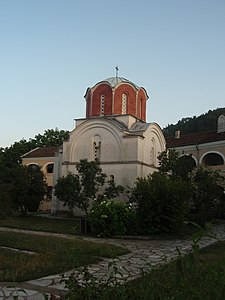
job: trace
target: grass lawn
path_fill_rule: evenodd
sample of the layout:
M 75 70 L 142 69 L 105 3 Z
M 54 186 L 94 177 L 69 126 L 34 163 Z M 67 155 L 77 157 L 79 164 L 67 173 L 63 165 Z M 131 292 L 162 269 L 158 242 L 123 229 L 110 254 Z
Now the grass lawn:
M 85 265 L 99 261 L 101 257 L 108 257 L 112 258 L 127 253 L 127 250 L 114 246 L 84 241 L 80 239 L 68 239 L 52 237 L 46 237 L 20 233 L 4 232 L 0 230 L 0 281 L 22 281 L 30 279 L 38 278 L 52 274 L 62 273 L 78 266 Z M 35 254 L 27 254 L 20 252 L 16 252 L 12 250 L 1 248 L 1 246 L 8 247 L 35 252 Z
M 140 278 L 129 282 L 124 285 L 117 285 L 113 287 L 105 285 L 97 286 L 89 286 L 89 291 L 87 288 L 82 290 L 74 286 L 73 290 L 68 291 L 67 298 L 71 300 L 80 299 L 117 300 L 119 299 L 128 300 L 225 300 L 225 242 L 218 242 L 201 250 L 199 254 L 195 256 L 189 255 L 155 269 L 151 270 Z
M 15 217 L 4 219 L 0 219 L 0 227 L 6 227 L 24 229 L 30 230 L 50 232 L 68 234 L 80 234 L 80 218 L 70 218 L 66 219 L 60 218 L 51 218 L 36 216 L 28 216 L 26 217 Z M 152 239 L 169 240 L 174 239 L 178 239 L 176 238 L 183 239 L 190 238 L 196 230 L 198 230 L 195 226 L 188 224 L 183 224 L 179 231 L 174 234 L 156 234 L 149 237 Z M 141 235 L 140 233 L 137 235 Z
M 190 255 L 161 267 L 153 271 L 139 279 L 127 285 L 126 297 L 123 299 L 144 299 L 153 300 L 157 299 L 162 300 L 166 299 L 181 300 L 213 300 L 211 299 L 221 300 L 225 300 L 225 242 L 218 242 L 201 250 L 199 256 L 194 258 Z
M 28 216 L 26 217 L 16 217 L 4 219 L 0 219 L 0 227 L 5 227 L 16 228 L 33 230 L 38 231 L 54 232 L 56 233 L 73 234 L 80 233 L 80 220 L 75 218 L 68 219 L 52 218 L 43 217 L 37 216 Z

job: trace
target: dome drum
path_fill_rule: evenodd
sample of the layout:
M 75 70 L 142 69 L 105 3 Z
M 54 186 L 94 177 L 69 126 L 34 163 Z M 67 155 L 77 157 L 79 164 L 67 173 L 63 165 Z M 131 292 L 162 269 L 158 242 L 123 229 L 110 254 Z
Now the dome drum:
M 144 88 L 139 87 L 130 81 L 124 78 L 120 77 L 112 77 L 98 83 L 94 87 L 88 88 L 85 95 L 86 103 L 86 117 L 88 118 L 93 116 L 110 115 L 118 115 L 129 114 L 134 116 L 146 122 L 146 103 L 148 96 Z

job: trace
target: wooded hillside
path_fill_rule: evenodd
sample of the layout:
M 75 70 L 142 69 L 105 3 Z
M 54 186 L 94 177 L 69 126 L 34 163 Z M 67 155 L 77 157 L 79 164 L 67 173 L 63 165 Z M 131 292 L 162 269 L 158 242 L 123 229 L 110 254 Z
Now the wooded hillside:
M 214 110 L 210 110 L 206 113 L 199 116 L 187 117 L 183 118 L 176 123 L 178 124 L 171 124 L 164 128 L 163 130 L 165 137 L 174 136 L 175 131 L 180 131 L 184 134 L 192 133 L 196 132 L 205 131 L 216 130 L 217 128 L 217 121 L 218 117 L 222 114 L 225 114 L 225 107 L 223 108 L 218 108 Z

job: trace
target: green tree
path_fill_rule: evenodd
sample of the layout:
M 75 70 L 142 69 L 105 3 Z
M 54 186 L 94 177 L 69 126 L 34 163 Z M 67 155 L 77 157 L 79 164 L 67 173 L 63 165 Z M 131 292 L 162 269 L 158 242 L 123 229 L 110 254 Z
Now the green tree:
M 21 163 L 21 156 L 25 153 L 36 147 L 35 145 L 30 142 L 28 142 L 24 139 L 23 139 L 18 142 L 16 142 L 12 145 L 1 150 L 0 157 L 1 155 L 1 162 L 6 164 L 9 167 L 11 167 L 15 165 L 16 164 Z
M 111 178 L 111 179 L 107 181 L 107 186 L 106 186 L 103 194 L 98 195 L 98 200 L 103 200 L 105 198 L 109 199 L 113 199 L 119 197 L 120 194 L 125 190 L 123 186 L 119 185 L 116 185 L 114 178 Z
M 110 199 L 117 197 L 125 189 L 121 186 L 115 184 L 114 180 L 109 180 L 106 187 L 104 187 L 106 178 L 106 174 L 104 174 L 100 166 L 100 161 L 92 161 L 88 162 L 85 158 L 76 165 L 77 174 L 70 173 L 63 177 L 59 178 L 54 188 L 54 193 L 58 198 L 61 201 L 71 209 L 71 210 L 76 207 L 80 208 L 88 216 L 88 209 L 91 203 L 96 200 L 100 200 L 106 197 L 106 196 Z
M 27 175 L 28 175 L 29 187 L 29 199 L 27 207 L 27 210 L 31 212 L 32 211 L 37 211 L 41 203 L 44 199 L 44 198 L 47 194 L 47 183 L 46 183 L 44 175 L 40 168 L 40 167 L 35 165 L 35 168 L 34 166 L 30 166 L 26 167 Z
M 194 193 L 193 202 L 197 213 L 201 215 L 201 222 L 209 221 L 208 220 L 217 216 L 221 209 L 221 206 L 224 207 L 224 202 L 225 178 L 220 172 L 211 169 L 199 167 L 194 173 L 193 171 L 192 182 Z
M 70 173 L 67 176 L 59 178 L 54 188 L 55 189 L 54 194 L 66 205 L 72 210 L 73 208 L 77 207 L 84 211 L 87 216 L 88 214 L 88 209 L 90 205 L 90 201 L 97 198 L 97 193 L 100 187 L 104 185 L 106 176 L 102 171 L 99 161 L 91 161 L 89 162 L 85 159 L 79 162 L 76 167 L 79 175 L 75 175 Z
M 99 161 L 92 161 L 88 162 L 85 158 L 78 163 L 76 167 L 79 175 L 81 188 L 80 197 L 80 202 L 79 207 L 84 211 L 87 216 L 88 212 L 88 208 L 90 205 L 90 200 L 95 200 L 97 197 L 97 193 L 99 190 L 105 183 L 106 174 L 103 173 Z
M 172 176 L 177 179 L 179 178 L 183 180 L 189 180 L 191 177 L 192 171 L 193 171 L 195 167 L 195 163 L 191 156 L 192 155 L 186 155 L 180 156 L 180 155 L 176 150 L 172 149 L 169 149 L 164 151 L 158 156 L 159 164 L 159 171 L 165 174 Z
M 31 143 L 36 145 L 36 147 L 44 147 L 42 146 L 51 147 L 58 147 L 62 145 L 63 141 L 68 140 L 69 138 L 69 131 L 62 130 L 58 130 L 57 128 L 55 129 L 49 129 L 44 131 L 44 134 L 41 134 L 35 135 L 35 138 L 30 140 Z
M 39 207 L 42 200 L 43 200 L 46 193 L 46 185 L 43 173 L 37 165 L 35 169 L 31 167 L 31 168 L 20 165 L 15 165 L 15 167 L 10 169 L 11 175 L 11 184 L 10 182 L 11 187 L 10 191 L 11 197 L 11 204 L 13 208 L 17 211 L 19 211 L 22 215 L 26 216 L 29 211 L 37 211 Z
M 15 143 L 9 147 L 3 148 L 0 149 L 0 164 L 2 160 L 3 161 L 5 162 L 10 166 L 11 166 L 18 163 L 21 163 L 21 156 L 29 151 L 38 147 L 44 147 L 42 146 L 53 147 L 58 147 L 62 145 L 63 141 L 68 139 L 69 137 L 69 132 L 67 131 L 61 130 L 55 129 L 56 130 L 52 129 L 45 130 L 44 134 L 39 134 L 35 136 L 35 138 L 27 140 L 23 139 Z
M 81 187 L 80 183 L 79 176 L 68 172 L 67 176 L 59 178 L 54 188 L 54 193 L 58 198 L 65 206 L 68 206 L 72 213 L 73 208 L 81 206 L 80 205 L 80 195 Z
M 69 132 L 67 131 L 55 129 L 47 129 L 42 136 L 41 134 L 36 135 L 34 139 L 30 139 L 27 141 L 23 139 L 6 148 L 0 148 L 0 190 L 1 194 L 0 199 L 0 203 L 2 207 L 8 207 L 13 204 L 14 208 L 21 211 L 21 213 L 26 214 L 28 210 L 36 210 L 39 206 L 41 198 L 42 201 L 45 191 L 45 187 L 43 175 L 39 169 L 36 173 L 31 170 L 27 171 L 21 164 L 21 156 L 31 150 L 37 147 L 48 146 L 60 146 L 69 136 Z
M 177 180 L 162 173 L 158 172 L 154 172 L 152 175 L 148 175 L 147 178 L 138 178 L 131 192 L 131 201 L 135 203 L 137 207 L 137 212 L 136 210 L 138 224 L 141 231 L 148 234 L 151 233 L 157 233 L 177 231 L 184 220 L 186 213 L 186 205 L 187 201 L 190 196 L 190 190 L 187 184 L 179 179 Z
M 167 175 L 174 179 L 183 181 L 187 188 L 189 187 L 188 195 L 192 195 L 189 199 L 190 212 L 189 217 L 202 225 L 207 221 L 215 217 L 221 216 L 225 214 L 224 207 L 225 209 L 224 197 L 225 177 L 219 171 L 215 171 L 211 169 L 207 168 L 196 168 L 193 159 L 189 156 L 179 156 L 178 152 L 170 149 L 163 152 L 159 155 L 159 159 L 160 163 L 159 172 Z

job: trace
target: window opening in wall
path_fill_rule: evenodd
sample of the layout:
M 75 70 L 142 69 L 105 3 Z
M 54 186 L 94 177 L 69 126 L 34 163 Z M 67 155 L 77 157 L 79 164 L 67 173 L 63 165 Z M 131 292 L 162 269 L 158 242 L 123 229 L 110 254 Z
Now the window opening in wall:
M 124 92 L 122 95 L 122 114 L 126 114 L 127 112 L 127 96 Z
M 49 173 L 53 173 L 54 168 L 54 164 L 52 163 L 50 164 L 48 164 L 46 168 L 46 172 Z
M 153 137 L 151 140 L 152 144 L 150 150 L 150 164 L 154 166 L 155 166 L 155 140 Z
M 100 154 L 101 146 L 101 142 L 99 141 L 100 142 L 95 142 L 93 143 L 94 147 L 94 160 L 100 160 Z
M 202 162 L 205 167 L 214 166 L 224 165 L 224 161 L 222 156 L 216 153 L 208 153 L 210 154 L 206 154 L 202 161 Z
M 113 183 L 114 181 L 114 175 L 110 175 L 109 181 Z
M 101 96 L 101 101 L 100 114 L 103 115 L 104 115 L 104 108 L 105 96 L 103 93 Z
M 53 190 L 52 186 L 48 186 L 47 189 L 47 199 L 45 200 L 51 200 L 52 198 L 52 188 Z
M 37 171 L 41 168 L 36 164 L 29 164 L 28 167 L 29 170 L 33 171 Z
M 218 122 L 217 125 L 218 123 L 217 127 L 218 125 L 217 129 L 218 134 L 219 133 L 221 132 L 225 132 L 225 115 L 220 115 L 217 122 Z
M 142 97 L 140 100 L 140 119 L 142 116 Z

